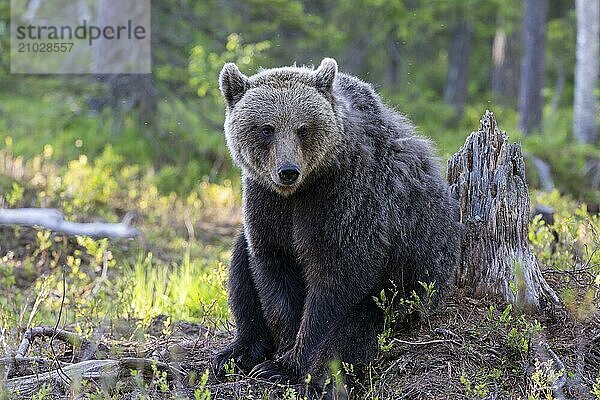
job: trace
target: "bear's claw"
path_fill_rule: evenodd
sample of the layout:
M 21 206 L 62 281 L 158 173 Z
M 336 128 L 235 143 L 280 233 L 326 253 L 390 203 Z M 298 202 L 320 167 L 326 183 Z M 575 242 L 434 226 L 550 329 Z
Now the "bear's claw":
M 243 372 L 248 372 L 265 358 L 266 350 L 261 346 L 247 346 L 234 343 L 223 350 L 215 354 L 212 361 L 212 366 L 214 374 L 219 378 L 223 378 L 225 375 L 225 365 L 229 363 L 232 358 L 235 368 Z
M 295 382 L 297 379 L 297 375 L 292 367 L 285 363 L 278 360 L 276 361 L 265 361 L 255 366 L 249 374 L 250 378 L 266 380 L 277 383 L 290 382 Z

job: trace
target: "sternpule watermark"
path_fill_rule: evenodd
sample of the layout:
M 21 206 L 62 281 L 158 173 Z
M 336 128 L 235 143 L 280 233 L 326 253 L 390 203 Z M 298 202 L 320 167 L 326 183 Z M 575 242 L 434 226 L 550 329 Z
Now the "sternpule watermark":
M 11 0 L 11 73 L 47 74 L 90 73 L 99 74 L 122 73 L 151 73 L 150 18 L 150 0 L 64 0 L 40 1 Z

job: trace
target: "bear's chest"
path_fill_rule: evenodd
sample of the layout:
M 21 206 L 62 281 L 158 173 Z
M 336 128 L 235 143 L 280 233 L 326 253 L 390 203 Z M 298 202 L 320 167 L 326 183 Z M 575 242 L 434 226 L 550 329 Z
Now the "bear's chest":
M 243 208 L 244 228 L 250 251 L 252 255 L 265 254 L 284 254 L 288 256 L 293 255 L 293 224 L 294 202 L 290 199 L 275 194 L 263 189 L 252 186 L 244 187 Z
M 358 248 L 371 241 L 374 220 L 370 215 L 370 207 L 364 207 L 360 198 L 356 193 L 346 191 L 341 193 L 330 186 L 327 190 L 315 190 L 287 198 L 268 191 L 246 187 L 244 199 L 244 226 L 249 245 L 250 253 L 254 256 L 267 255 L 281 255 L 292 258 L 300 265 L 314 265 L 326 262 L 328 258 L 335 257 L 352 249 Z

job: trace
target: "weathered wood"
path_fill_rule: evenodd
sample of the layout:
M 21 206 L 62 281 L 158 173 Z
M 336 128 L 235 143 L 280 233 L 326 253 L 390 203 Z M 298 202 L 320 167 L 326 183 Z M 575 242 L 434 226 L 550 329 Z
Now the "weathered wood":
M 152 378 L 154 370 L 153 366 L 159 371 L 167 371 L 167 379 L 179 379 L 182 373 L 168 364 L 150 359 L 128 357 L 117 360 L 90 360 L 64 366 L 60 370 L 56 369 L 43 373 L 8 379 L 3 384 L 5 389 L 12 393 L 18 394 L 22 398 L 33 395 L 44 385 L 61 385 L 68 390 L 72 382 L 80 383 L 84 380 L 90 380 L 110 386 L 114 385 L 119 378 L 130 375 L 132 370 L 140 371 L 144 377 Z
M 104 237 L 131 238 L 139 235 L 139 230 L 129 225 L 132 216 L 129 214 L 125 216 L 122 222 L 118 223 L 81 223 L 66 221 L 63 215 L 60 211 L 55 209 L 33 208 L 22 208 L 18 209 L 0 209 L 0 225 L 10 225 L 39 226 L 52 231 L 63 233 L 70 235 L 78 235 L 99 238 Z
M 559 303 L 559 299 L 543 278 L 536 259 L 529 248 L 528 231 L 530 210 L 528 190 L 525 180 L 525 167 L 519 144 L 510 144 L 505 133 L 498 130 L 493 113 L 486 111 L 481 121 L 481 128 L 467 138 L 465 144 L 448 162 L 448 178 L 452 192 L 459 201 L 461 222 L 466 226 L 466 236 L 461 265 L 457 274 L 457 285 L 472 289 L 475 296 L 500 295 L 506 302 L 541 311 Z

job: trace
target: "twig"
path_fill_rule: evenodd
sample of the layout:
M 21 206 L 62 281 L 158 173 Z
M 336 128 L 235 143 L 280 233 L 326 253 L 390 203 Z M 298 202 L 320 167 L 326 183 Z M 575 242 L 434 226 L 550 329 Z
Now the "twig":
M 441 344 L 442 343 L 453 343 L 457 345 L 461 345 L 461 343 L 455 340 L 451 339 L 438 339 L 427 341 L 419 342 L 415 342 L 407 341 L 395 338 L 394 337 L 391 341 L 403 344 L 420 346 L 421 345 Z
M 224 377 L 234 377 L 240 379 L 247 379 L 255 382 L 260 383 L 274 387 L 283 388 L 281 389 L 289 387 L 289 385 L 284 383 L 276 382 L 271 381 L 256 377 L 248 375 L 235 373 L 229 373 L 224 375 L 226 376 Z
M 442 336 L 451 337 L 461 342 L 463 342 L 463 338 L 459 335 L 453 332 L 448 329 L 440 327 L 438 327 L 434 329 L 434 333 L 435 333 Z
M 22 341 L 17 350 L 15 357 L 17 359 L 24 358 L 31 344 L 35 338 L 43 336 L 50 337 L 54 336 L 57 339 L 69 344 L 74 347 L 82 346 L 86 346 L 89 342 L 85 339 L 74 333 L 61 329 L 57 329 L 50 327 L 39 326 L 37 327 L 29 328 L 25 333 Z
M 50 347 L 54 360 L 58 362 L 58 358 L 55 351 L 53 346 L 53 342 L 57 335 L 57 331 L 62 315 L 66 294 L 66 276 L 65 272 L 66 266 L 63 264 L 62 269 L 63 291 L 58 316 L 54 328 L 54 332 L 50 339 Z M 61 365 L 57 363 L 57 369 L 60 377 L 65 384 L 70 385 L 71 379 L 66 375 L 62 369 Z
M 121 223 L 81 223 L 65 221 L 63 214 L 58 210 L 54 209 L 34 208 L 21 208 L 19 209 L 0 209 L 0 225 L 10 225 L 39 226 L 43 228 L 69 235 L 77 235 L 93 237 L 106 237 L 129 238 L 135 237 L 139 235 L 139 230 L 129 225 L 131 216 L 128 212 Z
M 102 284 L 106 279 L 107 278 L 108 262 L 108 253 L 105 249 L 103 252 L 103 256 L 102 271 L 100 276 L 94 285 L 93 289 L 91 291 L 92 295 L 95 295 L 99 290 Z

